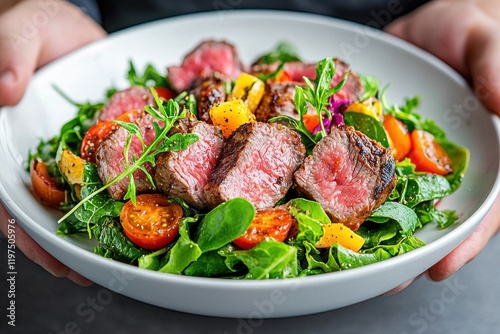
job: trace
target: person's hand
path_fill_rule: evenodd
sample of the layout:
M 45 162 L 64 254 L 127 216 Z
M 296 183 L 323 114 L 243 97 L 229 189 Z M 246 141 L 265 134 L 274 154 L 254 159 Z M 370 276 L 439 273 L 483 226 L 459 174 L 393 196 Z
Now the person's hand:
M 497 0 L 436 0 L 425 5 L 410 14 L 395 21 L 387 27 L 386 31 L 404 39 L 426 50 L 440 58 L 454 68 L 470 81 L 478 97 L 488 109 L 500 115 L 500 36 L 498 32 L 500 28 L 500 7 Z M 477 228 L 469 237 L 447 256 L 427 271 L 427 275 L 431 280 L 439 281 L 447 278 L 476 256 L 483 249 L 486 244 L 500 229 L 500 199 L 498 197 L 491 210 Z
M 14 105 L 18 103 L 24 94 L 27 85 L 35 70 L 55 59 L 82 46 L 105 36 L 105 31 L 89 17 L 82 12 L 79 8 L 65 1 L 55 0 L 39 1 L 25 0 L 0 15 L 0 105 Z
M 66 277 L 78 284 L 85 286 L 91 285 L 92 282 L 67 267 L 48 253 L 40 246 L 24 231 L 16 224 L 15 235 L 15 245 L 27 258 L 41 266 L 50 273 L 57 277 Z M 0 203 L 0 232 L 6 236 L 9 222 L 12 218 L 4 207 Z
M 395 21 L 386 27 L 386 31 L 410 42 L 435 55 L 455 69 L 470 81 L 478 97 L 488 109 L 500 115 L 500 36 L 498 32 L 500 28 L 500 7 L 497 0 L 434 0 L 411 13 Z
M 26 87 L 35 70 L 55 59 L 82 46 L 105 36 L 105 31 L 77 7 L 65 1 L 54 0 L 40 1 L 25 0 L 0 15 L 0 105 L 14 105 L 18 103 L 24 94 Z M 77 283 L 83 285 L 92 284 L 89 280 L 72 271 L 45 251 L 18 226 L 16 230 L 16 245 L 27 257 L 40 265 L 48 271 L 58 277 L 67 277 Z M 8 222 L 11 217 L 0 203 L 0 231 L 6 235 Z

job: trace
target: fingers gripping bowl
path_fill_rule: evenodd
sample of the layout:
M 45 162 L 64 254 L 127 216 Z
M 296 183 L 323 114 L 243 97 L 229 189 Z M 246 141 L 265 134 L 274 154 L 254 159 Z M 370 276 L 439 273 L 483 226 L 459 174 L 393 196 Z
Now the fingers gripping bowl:
M 2 201 L 18 222 L 37 242 L 68 266 L 103 286 L 141 301 L 176 310 L 215 316 L 250 317 L 257 312 L 266 318 L 309 314 L 341 307 L 376 296 L 420 274 L 457 246 L 474 228 L 486 213 L 498 191 L 499 151 L 498 120 L 483 109 L 473 96 L 463 79 L 439 61 L 415 48 L 384 34 L 340 21 L 308 15 L 252 11 L 250 12 L 203 14 L 163 21 L 128 30 L 85 48 L 46 67 L 37 73 L 20 105 L 2 110 L 0 116 L 0 154 L 5 165 L 0 177 L 0 192 Z M 26 152 L 37 144 L 38 138 L 47 138 L 58 132 L 61 125 L 74 115 L 74 111 L 50 86 L 55 83 L 76 100 L 100 99 L 103 91 L 111 85 L 125 86 L 121 79 L 131 58 L 138 67 L 150 62 L 160 68 L 166 64 L 177 63 L 195 43 L 205 39 L 221 39 L 236 41 L 241 57 L 250 61 L 282 40 L 289 40 L 296 46 L 304 59 L 316 60 L 328 55 L 341 57 L 360 73 L 370 73 L 384 83 L 392 83 L 387 95 L 390 101 L 401 101 L 406 97 L 418 94 L 421 98 L 420 112 L 442 126 L 451 140 L 471 150 L 471 158 L 467 176 L 459 190 L 439 204 L 440 208 L 457 210 L 460 222 L 443 231 L 430 224 L 416 233 L 427 245 L 400 256 L 363 267 L 334 273 L 283 280 L 247 281 L 180 276 L 149 271 L 106 259 L 91 253 L 94 245 L 86 236 L 65 238 L 55 235 L 60 212 L 43 207 L 32 195 L 24 168 Z M 36 126 L 25 125 L 28 118 Z M 360 45 L 361 36 L 368 42 Z M 181 37 L 174 31 L 184 31 Z M 265 42 L 259 36 L 267 35 Z M 277 25 L 288 29 L 275 29 Z

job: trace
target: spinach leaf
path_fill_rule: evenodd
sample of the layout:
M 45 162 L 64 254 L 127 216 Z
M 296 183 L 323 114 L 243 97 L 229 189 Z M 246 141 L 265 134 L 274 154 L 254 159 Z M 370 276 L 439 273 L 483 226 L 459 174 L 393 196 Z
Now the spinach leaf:
M 450 174 L 446 175 L 446 179 L 447 179 L 449 183 L 451 188 L 450 192 L 454 192 L 460 185 L 462 181 L 466 171 L 468 167 L 470 156 L 469 150 L 446 140 L 439 142 L 445 150 L 449 157 L 452 161 L 452 166 L 453 170 Z
M 252 204 L 246 200 L 241 198 L 235 198 L 221 204 L 212 210 L 205 216 L 198 229 L 196 241 L 202 251 L 205 252 L 218 249 L 232 241 L 243 234 L 247 230 L 255 215 L 255 210 Z
M 387 134 L 382 125 L 378 120 L 371 116 L 362 113 L 356 112 L 346 112 L 344 115 L 344 121 L 346 125 L 352 126 L 357 130 L 361 132 L 371 139 L 376 141 L 386 148 L 390 147 L 388 139 Z
M 228 266 L 228 264 L 226 261 L 227 258 L 219 253 L 219 251 L 208 251 L 210 252 L 203 253 L 196 261 L 192 263 L 185 269 L 184 274 L 189 276 L 212 277 L 220 277 L 228 275 L 233 275 L 235 271 L 232 266 Z
M 235 257 L 242 261 L 248 268 L 248 273 L 244 278 L 255 279 L 262 279 L 279 278 L 296 277 L 298 273 L 297 252 L 297 248 L 284 243 L 271 240 L 265 240 L 251 249 L 242 251 L 234 251 Z
M 451 193 L 451 188 L 447 179 L 443 176 L 431 174 L 424 174 L 426 175 L 409 176 L 404 179 L 405 187 L 404 196 L 402 199 L 401 203 L 406 205 L 411 208 L 422 202 L 443 198 Z
M 138 265 L 140 268 L 157 271 L 161 266 L 162 260 L 162 258 L 166 255 L 164 255 L 166 252 L 168 258 L 168 251 L 172 248 L 172 244 L 168 245 L 168 246 L 156 251 L 152 252 L 152 253 L 141 256 L 138 260 Z
M 374 263 L 379 261 L 384 260 L 391 257 L 385 252 L 381 251 L 377 251 L 371 254 L 366 254 L 354 252 L 338 244 L 334 244 L 330 249 L 330 256 L 335 259 L 337 263 L 341 270 L 344 270 L 363 266 Z
M 376 222 L 385 223 L 389 219 L 396 221 L 399 225 L 403 234 L 406 235 L 411 235 L 416 228 L 418 222 L 418 218 L 414 211 L 407 206 L 397 202 L 385 202 L 380 206 L 372 212 L 372 214 L 366 219 Z
M 195 261 L 201 256 L 202 252 L 198 244 L 192 241 L 190 237 L 190 231 L 193 224 L 197 222 L 196 218 L 188 217 L 181 220 L 179 227 L 179 237 L 175 244 L 170 251 L 168 262 L 158 270 L 161 272 L 165 272 L 179 274 L 194 261 Z

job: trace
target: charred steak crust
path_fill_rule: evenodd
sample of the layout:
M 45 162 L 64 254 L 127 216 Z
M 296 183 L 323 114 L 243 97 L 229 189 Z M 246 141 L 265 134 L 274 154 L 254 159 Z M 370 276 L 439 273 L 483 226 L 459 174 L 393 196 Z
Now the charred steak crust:
M 251 122 L 244 125 L 237 129 L 227 140 L 219 163 L 212 173 L 209 181 L 205 188 L 205 195 L 210 207 L 214 207 L 219 204 L 232 198 L 239 197 L 245 198 L 253 204 L 257 210 L 274 206 L 288 191 L 293 183 L 293 174 L 301 164 L 305 156 L 305 148 L 297 134 L 283 125 L 272 123 Z
M 224 138 L 219 128 L 201 121 L 192 120 L 185 118 L 179 122 L 177 127 L 171 131 L 171 134 L 176 133 L 193 133 L 198 135 L 199 139 L 184 150 L 176 152 L 173 151 L 160 154 L 156 157 L 156 168 L 154 176 L 154 180 L 158 189 L 168 195 L 180 198 L 197 208 L 202 209 L 206 207 L 206 202 L 204 192 L 204 188 L 208 180 L 213 169 L 218 162 L 221 154 L 224 142 Z
M 294 97 L 296 89 L 295 90 L 295 85 L 300 83 L 270 83 L 266 85 L 266 90 L 257 110 L 255 112 L 256 119 L 261 122 L 265 122 L 274 117 L 281 115 L 287 115 L 295 118 L 299 117 L 295 108 Z
M 198 118 L 203 121 L 212 124 L 209 112 L 210 108 L 216 104 L 224 102 L 227 96 L 224 84 L 227 80 L 223 79 L 223 76 L 218 73 L 215 73 L 209 77 L 197 79 L 194 83 L 191 92 L 195 97 L 197 104 Z
M 302 195 L 320 203 L 333 222 L 341 223 L 356 231 L 371 213 L 371 212 L 385 201 L 392 191 L 396 184 L 395 163 L 390 151 L 351 127 L 332 128 L 329 135 L 321 140 L 315 147 L 312 154 L 306 158 L 304 162 L 294 176 L 298 192 Z

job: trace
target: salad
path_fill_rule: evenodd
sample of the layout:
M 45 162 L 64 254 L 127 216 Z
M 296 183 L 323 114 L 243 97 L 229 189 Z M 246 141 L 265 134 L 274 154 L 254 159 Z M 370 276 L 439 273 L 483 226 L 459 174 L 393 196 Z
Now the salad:
M 363 266 L 408 252 L 424 245 L 413 233 L 431 222 L 438 228 L 446 228 L 458 220 L 455 210 L 440 210 L 435 203 L 457 190 L 466 172 L 469 156 L 468 150 L 448 140 L 445 133 L 433 120 L 425 119 L 417 113 L 418 97 L 409 98 L 402 105 L 390 104 L 385 97 L 385 90 L 375 77 L 357 74 L 339 59 L 325 58 L 314 64 L 305 64 L 289 44 L 282 43 L 247 67 L 239 60 L 235 47 L 225 42 L 206 41 L 188 54 L 181 65 L 169 67 L 166 77 L 149 64 L 141 74 L 130 61 L 127 77 L 130 87 L 122 90 L 110 87 L 102 103 L 81 103 L 73 101 L 59 88 L 55 87 L 64 98 L 78 109 L 76 116 L 63 125 L 58 135 L 41 141 L 28 158 L 34 194 L 45 204 L 63 211 L 64 215 L 59 221 L 57 233 L 62 236 L 85 233 L 97 243 L 93 253 L 146 269 L 183 275 L 240 279 L 285 278 L 320 274 Z

